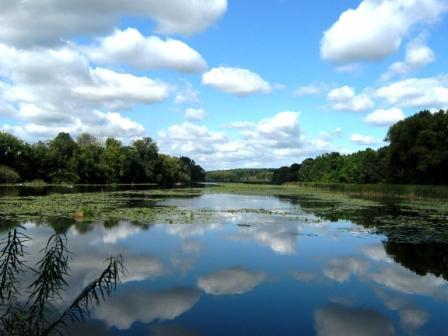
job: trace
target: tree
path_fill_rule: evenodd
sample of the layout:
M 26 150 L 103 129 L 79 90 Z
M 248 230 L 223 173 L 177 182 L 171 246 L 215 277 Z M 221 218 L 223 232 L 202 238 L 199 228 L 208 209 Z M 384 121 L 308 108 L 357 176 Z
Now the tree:
M 445 110 L 433 114 L 428 111 L 422 111 L 392 126 L 387 135 L 387 139 L 390 143 L 389 166 L 392 182 L 401 183 L 448 184 L 448 177 L 446 173 L 448 170 L 448 114 Z
M 143 169 L 145 173 L 145 182 L 152 182 L 159 183 L 161 179 L 161 175 L 157 173 L 158 159 L 158 148 L 151 138 L 147 137 L 142 139 L 134 141 L 132 145 L 137 152 L 139 163 Z
M 109 168 L 106 163 L 101 160 L 104 150 L 100 142 L 90 134 L 84 133 L 77 138 L 78 149 L 77 162 L 78 160 L 77 169 L 79 180 L 83 183 L 108 183 L 108 176 Z
M 201 166 L 197 165 L 195 161 L 187 157 L 180 157 L 180 159 L 183 165 L 188 172 L 191 178 L 191 181 L 196 182 L 200 182 L 205 181 L 205 172 L 203 168 Z
M 77 173 L 77 157 L 78 146 L 68 133 L 60 132 L 49 144 L 49 148 L 48 157 L 50 165 L 50 172 L 49 177 L 51 181 L 57 183 L 64 182 L 75 183 L 79 181 L 79 177 Z
M 122 149 L 121 142 L 115 139 L 111 138 L 107 138 L 105 143 L 105 147 L 101 154 L 100 158 L 101 164 L 101 169 L 104 169 L 105 175 L 105 179 L 107 183 L 115 183 L 120 182 L 123 178 L 125 171 L 125 161 L 126 157 Z

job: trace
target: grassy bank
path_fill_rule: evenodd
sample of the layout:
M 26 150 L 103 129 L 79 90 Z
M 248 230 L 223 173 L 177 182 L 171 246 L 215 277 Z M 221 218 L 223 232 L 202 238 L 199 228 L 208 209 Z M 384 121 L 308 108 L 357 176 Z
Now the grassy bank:
M 333 183 L 298 183 L 288 183 L 284 185 L 287 187 L 292 187 L 314 189 L 329 191 L 334 192 L 339 192 L 361 197 L 378 198 L 397 198 L 412 199 L 435 199 L 437 200 L 448 199 L 448 186 L 413 185 L 383 184 L 355 184 Z

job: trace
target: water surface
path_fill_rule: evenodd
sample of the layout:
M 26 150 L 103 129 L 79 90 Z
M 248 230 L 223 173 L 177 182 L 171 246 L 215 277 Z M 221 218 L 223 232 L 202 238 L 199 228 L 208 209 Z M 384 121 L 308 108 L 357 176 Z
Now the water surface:
M 378 234 L 369 225 L 379 212 L 363 210 L 351 214 L 324 216 L 317 211 L 320 200 L 267 196 L 249 196 L 230 194 L 205 194 L 200 196 L 157 199 L 156 205 L 213 212 L 206 222 L 172 224 L 148 223 L 144 225 L 125 220 L 107 224 L 99 222 L 87 225 L 69 225 L 67 230 L 68 246 L 73 254 L 68 289 L 60 306 L 65 305 L 104 268 L 104 258 L 120 253 L 124 256 L 127 274 L 115 294 L 93 310 L 88 321 L 73 328 L 70 334 L 77 335 L 393 335 L 442 335 L 447 333 L 448 307 L 448 244 L 430 238 L 416 243 L 398 239 L 394 235 Z M 32 239 L 29 249 L 32 263 L 38 259 L 39 251 L 54 231 L 53 226 L 30 221 L 23 223 Z M 402 211 L 412 211 L 387 204 L 380 209 L 380 215 L 401 216 Z

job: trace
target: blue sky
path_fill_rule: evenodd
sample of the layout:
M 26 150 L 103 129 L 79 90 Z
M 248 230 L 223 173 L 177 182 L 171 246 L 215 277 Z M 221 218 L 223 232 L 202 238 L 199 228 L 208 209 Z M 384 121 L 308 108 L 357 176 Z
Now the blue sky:
M 1 1 L 0 22 L 3 28 L 0 32 L 0 127 L 29 141 L 51 138 L 60 131 L 70 132 L 74 137 L 86 131 L 101 138 L 113 136 L 127 143 L 138 137 L 150 136 L 158 143 L 162 152 L 174 155 L 189 155 L 207 169 L 241 167 L 277 167 L 330 151 L 351 152 L 370 147 L 380 147 L 391 124 L 423 109 L 439 109 L 448 107 L 447 43 L 446 0 L 365 0 L 361 1 L 225 0 L 145 0 L 80 2 L 69 0 L 15 2 Z

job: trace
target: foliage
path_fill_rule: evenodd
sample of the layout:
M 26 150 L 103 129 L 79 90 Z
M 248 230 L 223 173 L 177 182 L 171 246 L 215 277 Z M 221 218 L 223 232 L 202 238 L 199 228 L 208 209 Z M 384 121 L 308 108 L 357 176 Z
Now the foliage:
M 65 278 L 69 275 L 69 252 L 66 247 L 67 241 L 65 236 L 57 234 L 51 235 L 43 251 L 43 257 L 37 264 L 37 270 L 27 267 L 24 260 L 26 253 L 26 243 L 31 239 L 23 233 L 24 228 L 20 226 L 8 232 L 1 242 L 0 269 L 0 314 L 0 331 L 2 335 L 23 335 L 38 336 L 58 334 L 62 336 L 62 327 L 67 326 L 69 322 L 75 322 L 83 320 L 91 307 L 97 305 L 114 291 L 124 272 L 122 256 L 108 258 L 107 266 L 103 272 L 87 286 L 75 299 L 62 314 L 58 315 L 58 310 L 54 308 L 54 303 L 61 299 L 61 293 L 67 285 Z M 21 288 L 22 274 L 29 270 L 34 276 L 33 282 L 25 288 Z
M 390 143 L 390 156 L 389 167 L 392 180 L 399 183 L 436 184 L 448 184 L 448 112 L 440 111 L 434 114 L 428 111 L 423 111 L 399 122 L 390 128 L 386 138 Z
M 129 146 L 124 146 L 118 139 L 108 138 L 103 142 L 88 134 L 81 134 L 75 141 L 68 133 L 60 133 L 53 139 L 45 142 L 41 141 L 31 145 L 7 133 L 0 132 L 0 183 L 13 183 L 19 180 L 25 181 L 40 180 L 50 183 L 108 184 L 113 183 L 154 183 L 166 186 L 171 186 L 177 183 L 185 183 L 204 180 L 204 170 L 192 160 L 186 157 L 180 158 L 159 154 L 157 146 L 150 137 L 136 140 Z
M 231 169 L 229 170 L 222 170 L 210 171 L 206 173 L 206 181 L 213 182 L 271 182 L 272 176 L 274 169 Z
M 448 185 L 448 123 L 448 112 L 442 111 L 435 113 L 423 111 L 392 126 L 389 130 L 386 140 L 390 142 L 389 146 L 374 150 L 369 148 L 349 155 L 344 155 L 334 152 L 321 155 L 315 158 L 308 158 L 299 165 L 295 164 L 290 167 L 282 167 L 275 171 L 272 179 L 273 183 L 295 182 L 346 183 L 364 184 L 369 183 L 381 183 Z M 295 173 L 298 166 L 298 174 Z
M 4 183 L 6 184 L 11 183 L 15 183 L 19 181 L 21 179 L 20 178 L 19 174 L 12 169 L 6 166 L 0 165 L 0 183 Z

